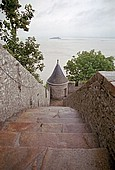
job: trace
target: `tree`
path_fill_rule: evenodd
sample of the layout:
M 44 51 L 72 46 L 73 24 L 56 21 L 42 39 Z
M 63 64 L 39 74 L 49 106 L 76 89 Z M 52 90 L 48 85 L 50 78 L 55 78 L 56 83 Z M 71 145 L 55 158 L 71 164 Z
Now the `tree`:
M 42 63 L 43 57 L 42 53 L 39 50 L 39 44 L 37 44 L 35 38 L 33 37 L 28 37 L 25 42 L 20 41 L 20 40 L 17 34 L 19 29 L 23 29 L 24 31 L 28 31 L 31 20 L 34 16 L 33 14 L 34 12 L 31 5 L 25 5 L 25 10 L 23 11 L 21 11 L 21 5 L 20 5 L 18 0 L 2 0 L 2 2 L 0 5 L 0 9 L 4 15 L 5 17 L 4 21 L 0 20 L 0 34 L 1 38 L 5 43 L 4 47 L 23 65 L 28 71 L 34 75 L 37 80 L 38 80 L 39 76 L 37 72 L 35 72 L 39 69 L 41 71 L 43 70 L 44 64 Z
M 86 81 L 90 78 L 98 71 L 111 71 L 115 70 L 114 61 L 114 57 L 110 56 L 111 57 L 106 57 L 100 52 L 102 51 L 95 52 L 95 50 L 92 50 L 89 52 L 86 51 L 78 52 L 76 58 L 74 55 L 70 61 L 69 59 L 65 67 L 63 68 L 66 70 L 67 76 L 69 80 L 77 82 L 76 83 L 76 84 L 80 81 Z
M 29 27 L 30 22 L 34 15 L 33 16 L 34 10 L 33 11 L 32 7 L 29 3 L 29 5 L 25 5 L 25 11 L 22 11 L 20 12 L 21 5 L 20 5 L 18 0 L 2 0 L 2 3 L 0 4 L 0 8 L 2 12 L 5 16 L 5 18 L 1 23 L 2 39 L 7 43 L 12 37 L 12 41 L 13 40 L 15 44 L 18 38 L 17 37 L 17 33 L 18 29 L 24 29 L 22 30 L 27 31 L 29 30 L 28 25 Z

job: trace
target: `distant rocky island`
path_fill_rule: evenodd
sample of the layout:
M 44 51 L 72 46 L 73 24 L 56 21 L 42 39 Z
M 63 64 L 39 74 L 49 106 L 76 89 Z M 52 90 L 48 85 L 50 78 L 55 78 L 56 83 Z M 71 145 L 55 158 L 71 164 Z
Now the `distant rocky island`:
M 52 37 L 49 39 L 62 39 L 59 37 Z

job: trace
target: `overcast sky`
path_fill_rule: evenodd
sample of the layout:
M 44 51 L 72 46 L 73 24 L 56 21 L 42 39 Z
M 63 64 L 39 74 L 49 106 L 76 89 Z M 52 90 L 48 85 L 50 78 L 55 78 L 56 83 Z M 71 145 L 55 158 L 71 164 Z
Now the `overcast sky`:
M 65 37 L 115 37 L 115 0 L 20 0 L 20 4 L 24 5 L 24 4 L 28 3 L 32 4 L 32 5 L 35 10 L 34 18 L 32 20 L 30 28 L 29 35 L 33 36 L 46 37 L 58 36 Z

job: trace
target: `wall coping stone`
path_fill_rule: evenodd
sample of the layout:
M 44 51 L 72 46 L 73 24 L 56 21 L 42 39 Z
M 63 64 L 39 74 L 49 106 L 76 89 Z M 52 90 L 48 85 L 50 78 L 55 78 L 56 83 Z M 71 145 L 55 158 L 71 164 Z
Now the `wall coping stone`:
M 100 83 L 104 85 L 103 86 L 109 93 L 111 95 L 114 97 L 115 97 L 115 71 L 100 71 L 98 72 L 92 77 L 82 86 L 81 85 L 81 89 L 85 87 L 89 88 L 87 87 L 92 86 L 92 84 L 96 81 L 102 82 Z
M 104 77 L 110 82 L 114 82 L 115 80 L 115 71 L 99 71 L 100 74 L 104 76 L 102 77 Z

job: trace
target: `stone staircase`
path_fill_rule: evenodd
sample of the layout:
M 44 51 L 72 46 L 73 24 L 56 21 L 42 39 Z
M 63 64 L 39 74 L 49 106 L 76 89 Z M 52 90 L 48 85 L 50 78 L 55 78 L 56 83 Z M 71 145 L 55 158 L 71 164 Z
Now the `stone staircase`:
M 89 126 L 83 122 L 78 112 L 68 107 L 41 107 L 37 109 L 30 109 L 14 117 L 7 121 L 3 127 L 0 132 L 0 170 L 110 170 L 109 159 L 108 155 L 107 150 L 103 148 L 99 148 L 99 146 L 96 134 L 92 133 Z

